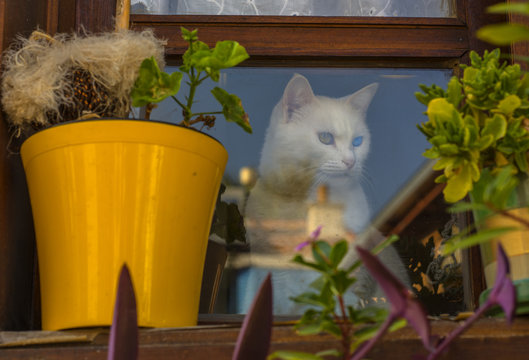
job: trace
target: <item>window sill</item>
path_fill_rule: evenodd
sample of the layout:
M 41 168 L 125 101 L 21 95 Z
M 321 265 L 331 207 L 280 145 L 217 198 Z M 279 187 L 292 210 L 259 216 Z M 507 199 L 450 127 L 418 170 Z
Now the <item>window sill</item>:
M 197 327 L 176 329 L 141 329 L 140 334 L 140 359 L 230 359 L 239 330 L 241 316 L 234 316 L 227 319 L 223 317 L 223 324 L 215 325 L 216 320 L 205 322 Z M 0 332 L 0 354 L 2 358 L 17 359 L 69 359 L 80 358 L 88 360 L 95 359 L 105 359 L 108 336 L 108 329 L 91 329 L 87 330 L 75 330 L 56 333 L 35 332 L 21 333 Z M 527 345 L 529 341 L 529 317 L 517 317 L 512 326 L 507 326 L 504 319 L 482 319 L 452 345 L 443 357 L 451 360 L 477 358 L 481 360 L 496 359 L 508 356 L 510 360 L 527 359 Z M 287 322 L 279 322 L 274 326 L 271 350 L 294 350 L 314 352 L 338 346 L 338 341 L 329 335 L 301 336 L 295 334 L 291 325 Z M 369 359 L 412 359 L 412 355 L 425 353 L 419 338 L 411 328 L 406 328 L 385 336 L 369 355 Z M 432 334 L 444 336 L 460 324 L 454 321 L 436 320 L 432 322 Z M 31 340 L 34 344 L 18 345 L 5 341 L 14 335 L 26 335 L 26 340 Z

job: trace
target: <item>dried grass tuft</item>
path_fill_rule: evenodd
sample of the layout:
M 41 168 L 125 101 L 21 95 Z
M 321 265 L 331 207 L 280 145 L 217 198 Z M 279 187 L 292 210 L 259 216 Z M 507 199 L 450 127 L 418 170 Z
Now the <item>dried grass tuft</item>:
M 156 38 L 151 31 L 137 32 L 125 30 L 117 32 L 82 36 L 61 34 L 54 37 L 35 31 L 29 39 L 19 38 L 15 47 L 9 50 L 3 55 L 2 92 L 2 104 L 10 122 L 16 129 L 18 134 L 30 127 L 42 128 L 57 122 L 71 120 L 73 112 L 76 119 L 86 113 L 87 109 L 77 109 L 79 105 L 72 96 L 78 87 L 72 83 L 74 73 L 86 74 L 85 78 L 92 87 L 92 93 L 97 93 L 98 101 L 102 102 L 95 113 L 99 115 L 121 117 L 126 116 L 130 110 L 130 92 L 137 77 L 140 64 L 145 58 L 154 56 L 162 68 L 164 64 L 164 42 Z M 65 108 L 69 114 L 65 117 Z

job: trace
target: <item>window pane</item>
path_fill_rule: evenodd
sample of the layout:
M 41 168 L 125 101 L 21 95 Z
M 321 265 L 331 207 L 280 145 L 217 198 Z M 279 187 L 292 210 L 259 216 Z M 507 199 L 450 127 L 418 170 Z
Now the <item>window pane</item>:
M 233 15 L 271 15 L 294 16 L 381 16 L 404 17 L 455 17 L 455 0 L 273 0 L 144 0 L 132 0 L 132 13 L 170 14 Z
M 430 168 L 421 154 L 429 146 L 415 125 L 425 120 L 423 113 L 426 109 L 413 97 L 420 84 L 445 84 L 452 73 L 448 70 L 401 69 L 237 68 L 221 73 L 220 86 L 240 97 L 250 117 L 254 132 L 250 134 L 218 117 L 216 126 L 207 132 L 221 141 L 230 154 L 224 181 L 227 187 L 223 200 L 237 203 L 245 218 L 248 243 L 236 245 L 230 254 L 228 274 L 224 275 L 228 288 L 219 301 L 218 312 L 245 313 L 261 281 L 268 272 L 272 273 L 275 290 L 274 307 L 276 314 L 298 314 L 304 310 L 288 299 L 305 291 L 318 274 L 295 267 L 291 259 L 296 253 L 295 249 L 318 225 L 323 225 L 322 237 L 333 242 L 344 237 L 352 245 L 371 247 L 383 239 L 386 229 L 380 227 L 380 220 L 387 210 L 399 206 L 399 195 L 416 191 L 410 184 L 419 172 Z M 461 266 L 461 255 L 444 259 L 439 253 L 439 245 L 457 231 L 457 219 L 443 212 L 421 218 L 417 227 L 409 226 L 398 243 L 381 254 L 385 264 L 422 297 L 429 301 L 431 313 L 453 312 L 464 308 Z M 360 272 L 357 286 L 347 299 L 353 305 L 384 298 L 378 286 Z M 166 101 L 153 111 L 152 119 L 175 121 L 181 113 L 173 102 Z M 196 112 L 218 110 L 215 99 L 207 91 L 197 94 Z

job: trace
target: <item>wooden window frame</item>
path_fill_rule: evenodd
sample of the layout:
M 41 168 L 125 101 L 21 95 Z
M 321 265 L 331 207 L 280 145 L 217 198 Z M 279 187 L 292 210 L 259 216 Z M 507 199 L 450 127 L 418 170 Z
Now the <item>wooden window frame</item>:
M 131 15 L 131 27 L 135 29 L 152 28 L 156 34 L 168 40 L 167 57 L 169 64 L 177 64 L 186 45 L 179 37 L 179 27 L 198 28 L 201 39 L 210 44 L 220 39 L 231 38 L 239 40 L 248 50 L 252 57 L 243 66 L 366 67 L 455 68 L 457 64 L 466 62 L 470 49 L 481 51 L 489 46 L 475 39 L 473 35 L 478 28 L 487 23 L 505 21 L 505 17 L 486 13 L 485 8 L 498 0 L 457 0 L 457 14 L 456 18 L 371 18 L 349 17 L 297 17 L 189 16 L 167 15 L 163 16 Z M 38 327 L 38 288 L 35 284 L 36 274 L 35 248 L 31 214 L 20 158 L 6 150 L 12 139 L 8 126 L 0 115 L 0 259 L 0 330 L 25 330 Z M 22 1 L 0 0 L 0 46 L 4 51 L 18 34 L 27 35 L 38 26 L 50 33 L 77 31 L 98 32 L 112 29 L 117 0 L 28 0 Z M 513 54 L 524 54 L 528 51 L 522 44 L 505 50 Z

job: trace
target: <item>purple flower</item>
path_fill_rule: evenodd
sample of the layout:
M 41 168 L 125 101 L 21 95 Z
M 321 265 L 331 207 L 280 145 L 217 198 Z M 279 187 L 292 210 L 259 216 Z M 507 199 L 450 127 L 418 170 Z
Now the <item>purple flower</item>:
M 319 238 L 321 232 L 322 226 L 323 225 L 320 225 L 312 232 L 307 240 L 299 244 L 295 247 L 295 249 L 297 252 L 302 250 L 305 247 L 311 244 Z

